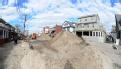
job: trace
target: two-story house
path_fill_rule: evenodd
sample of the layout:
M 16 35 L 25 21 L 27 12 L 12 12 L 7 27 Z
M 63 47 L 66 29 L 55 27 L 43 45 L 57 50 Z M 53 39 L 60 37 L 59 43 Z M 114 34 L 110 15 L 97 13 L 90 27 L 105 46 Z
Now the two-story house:
M 81 37 L 85 38 L 86 40 L 98 42 L 105 42 L 105 38 L 106 34 L 105 30 L 103 26 L 100 22 L 100 20 L 99 16 L 96 14 L 92 15 L 83 16 L 79 18 L 80 22 L 79 21 L 78 25 L 75 30 L 76 30 L 76 34 Z

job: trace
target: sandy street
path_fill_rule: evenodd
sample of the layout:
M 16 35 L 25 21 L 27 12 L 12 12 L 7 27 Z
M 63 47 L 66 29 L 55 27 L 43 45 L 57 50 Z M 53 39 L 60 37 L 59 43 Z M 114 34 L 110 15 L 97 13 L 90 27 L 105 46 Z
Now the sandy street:
M 91 45 L 96 46 L 97 46 L 97 47 L 102 53 L 110 58 L 115 66 L 118 67 L 115 69 L 121 69 L 121 61 L 120 63 L 121 59 L 121 46 L 117 46 L 118 49 L 116 50 L 112 48 L 114 47 L 111 47 L 115 44 L 103 43 L 101 43 L 89 42 Z
M 40 46 L 36 48 L 38 49 L 33 49 L 33 50 L 29 48 L 29 43 L 23 41 L 19 41 L 19 43 L 17 44 L 15 44 L 12 42 L 4 44 L 4 46 L 2 47 L 0 47 L 0 69 L 121 69 L 121 48 L 120 46 L 116 47 L 119 49 L 117 50 L 113 49 L 112 45 L 114 44 L 102 43 L 88 42 L 88 44 L 81 39 L 72 34 L 71 34 L 68 32 L 64 32 L 58 35 L 53 39 L 48 42 L 51 44 L 46 44 L 46 41 L 43 42 L 38 40 L 37 43 L 35 40 L 35 45 L 39 44 L 37 45 Z M 65 37 L 67 38 L 65 41 Z
M 4 65 L 5 67 L 4 63 L 6 59 L 12 50 L 15 45 L 14 46 L 13 42 L 9 43 L 2 45 L 5 47 L 0 47 L 0 69 L 4 69 Z
M 28 46 L 28 44 L 23 42 L 24 41 L 19 41 L 18 44 L 15 44 L 12 42 L 4 44 L 3 47 L 0 47 L 0 69 L 21 69 L 19 63 L 20 61 L 27 52 L 28 49 L 29 51 L 29 47 L 22 47 L 24 44 L 24 46 Z

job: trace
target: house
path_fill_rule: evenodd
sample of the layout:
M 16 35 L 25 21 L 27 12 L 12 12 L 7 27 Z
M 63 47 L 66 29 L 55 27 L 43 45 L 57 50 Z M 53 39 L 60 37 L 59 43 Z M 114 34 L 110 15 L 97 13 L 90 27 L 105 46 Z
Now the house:
M 61 25 L 57 25 L 54 27 L 50 28 L 50 36 L 53 37 L 57 34 L 61 32 L 63 30 Z
M 48 26 L 44 27 L 44 32 L 45 34 L 49 34 L 50 30 L 50 28 L 51 27 Z
M 13 33 L 15 33 L 14 29 L 15 31 L 15 28 L 4 20 L 0 18 L 0 44 L 4 43 L 11 40 L 12 37 L 13 39 Z
M 112 42 L 114 42 L 115 44 L 117 36 L 116 30 L 116 26 L 114 25 L 112 25 L 112 29 L 110 34 L 112 38 Z
M 96 14 L 94 14 L 92 15 L 83 16 L 77 19 L 81 20 L 80 21 L 75 29 L 76 33 L 79 37 L 82 37 L 88 41 L 97 42 L 103 42 L 101 43 L 105 42 L 106 33 L 104 28 L 102 24 L 100 23 L 100 19 L 98 15 Z
M 75 28 L 77 24 L 73 22 L 65 21 L 62 25 L 62 26 L 65 31 L 74 32 L 75 32 Z
M 116 28 L 117 38 L 116 43 L 117 45 L 121 45 L 121 15 L 117 14 L 115 14 L 116 24 Z
M 56 25 L 55 28 L 55 34 L 56 34 L 62 31 L 62 26 L 60 25 Z

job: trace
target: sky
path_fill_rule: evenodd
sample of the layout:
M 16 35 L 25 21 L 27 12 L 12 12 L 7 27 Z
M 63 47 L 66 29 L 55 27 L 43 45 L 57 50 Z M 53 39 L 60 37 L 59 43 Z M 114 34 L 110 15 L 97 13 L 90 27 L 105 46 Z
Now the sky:
M 61 25 L 64 21 L 78 22 L 80 20 L 76 19 L 78 18 L 85 15 L 98 14 L 100 18 L 100 21 L 104 26 L 106 30 L 106 31 L 110 31 L 113 24 L 114 26 L 115 24 L 115 14 L 121 14 L 121 0 L 0 0 L 0 17 L 4 19 L 7 22 L 13 25 L 13 26 L 18 25 L 23 29 L 24 18 L 26 14 L 27 16 L 26 29 L 30 31 L 31 33 L 34 32 L 40 32 L 43 28 L 45 26 L 55 26 L 57 24 Z

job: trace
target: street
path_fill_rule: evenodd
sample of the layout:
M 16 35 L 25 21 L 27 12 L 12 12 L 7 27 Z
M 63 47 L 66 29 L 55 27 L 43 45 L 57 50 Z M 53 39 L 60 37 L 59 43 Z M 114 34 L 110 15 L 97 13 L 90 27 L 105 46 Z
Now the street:
M 18 44 L 14 44 L 14 42 L 7 43 L 2 46 L 4 47 L 0 47 L 0 69 L 16 69 L 20 68 L 20 67 L 19 63 L 22 58 L 27 52 L 28 49 L 29 51 L 29 47 L 25 47 L 25 46 L 22 47 L 22 45 L 24 45 L 28 46 L 26 45 L 28 44 L 22 41 L 18 41 Z
M 22 62 L 23 60 L 22 61 L 23 57 L 25 60 L 25 56 L 27 57 L 28 54 L 31 55 L 32 58 L 32 53 L 35 50 L 32 50 L 29 48 L 29 44 L 28 43 L 23 41 L 19 41 L 18 44 L 15 44 L 12 42 L 4 44 L 4 46 L 2 47 L 0 47 L 0 69 L 23 69 L 21 65 L 23 64 L 21 63 L 26 63 L 24 62 L 26 61 Z M 89 44 L 89 46 L 94 46 L 102 53 L 110 59 L 111 59 L 112 63 L 116 68 L 113 69 L 121 69 L 121 62 L 120 64 L 121 58 L 120 60 L 121 56 L 121 47 L 118 47 L 118 50 L 113 49 L 112 45 L 114 44 L 102 43 L 88 42 Z M 34 55 L 33 58 L 35 57 L 37 59 L 32 59 L 30 60 L 34 62 L 36 61 L 40 63 L 42 63 L 38 61 L 40 61 L 44 62 L 45 61 L 37 58 L 36 57 L 35 55 L 37 54 L 33 54 Z M 48 53 L 50 52 L 49 49 L 46 48 L 46 46 L 42 46 L 41 49 L 42 50 L 46 49 L 44 48 L 48 49 L 45 51 L 48 51 Z M 28 59 L 30 59 L 29 56 Z M 29 63 L 29 62 L 25 62 L 27 63 Z M 40 55 L 42 54 L 41 52 Z M 34 49 L 36 50 L 38 49 Z

